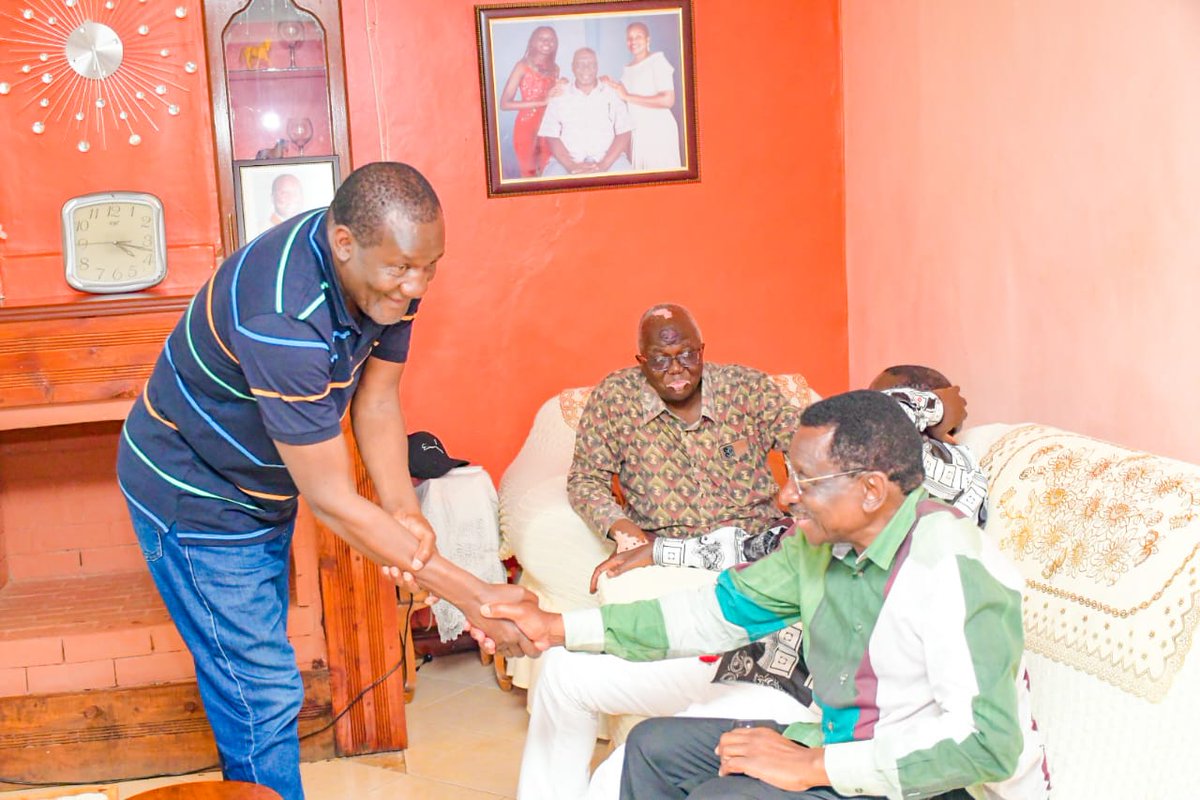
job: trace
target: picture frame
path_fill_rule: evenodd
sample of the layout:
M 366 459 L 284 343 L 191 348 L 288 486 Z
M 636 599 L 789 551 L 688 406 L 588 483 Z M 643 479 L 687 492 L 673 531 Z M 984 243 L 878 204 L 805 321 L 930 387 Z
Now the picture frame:
M 326 207 L 331 203 L 340 181 L 337 156 L 263 159 L 234 161 L 234 189 L 238 242 L 241 247 L 273 226 L 304 211 Z
M 476 6 L 488 197 L 568 190 L 698 181 L 700 176 L 698 148 L 692 10 L 691 0 L 616 0 L 612 2 L 538 3 Z

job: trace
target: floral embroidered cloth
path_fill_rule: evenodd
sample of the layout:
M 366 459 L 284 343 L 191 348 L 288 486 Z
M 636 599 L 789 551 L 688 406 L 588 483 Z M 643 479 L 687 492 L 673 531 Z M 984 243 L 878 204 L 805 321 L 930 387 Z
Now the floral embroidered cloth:
M 1045 426 L 1027 425 L 1013 429 L 994 443 L 980 462 L 991 478 L 989 531 L 997 535 L 1002 549 L 1020 566 L 1028 581 L 1024 607 L 1026 646 L 1031 651 L 1089 673 L 1125 691 L 1153 702 L 1164 698 L 1191 645 L 1200 611 L 1200 467 L 1127 449 Z

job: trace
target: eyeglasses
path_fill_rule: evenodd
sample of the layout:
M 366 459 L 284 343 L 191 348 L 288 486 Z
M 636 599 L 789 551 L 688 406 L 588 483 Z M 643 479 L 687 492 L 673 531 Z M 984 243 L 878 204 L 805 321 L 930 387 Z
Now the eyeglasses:
M 700 365 L 701 359 L 701 350 L 684 350 L 673 356 L 664 354 L 660 354 L 649 356 L 640 356 L 643 362 L 652 370 L 656 372 L 665 372 L 669 370 L 673 361 L 677 361 L 683 369 L 693 369 Z
M 806 478 L 797 478 L 795 469 L 791 463 L 790 458 L 784 457 L 785 466 L 789 480 L 795 485 L 800 492 L 804 491 L 806 486 L 821 481 L 838 477 L 860 474 L 866 470 L 859 468 L 847 470 Z

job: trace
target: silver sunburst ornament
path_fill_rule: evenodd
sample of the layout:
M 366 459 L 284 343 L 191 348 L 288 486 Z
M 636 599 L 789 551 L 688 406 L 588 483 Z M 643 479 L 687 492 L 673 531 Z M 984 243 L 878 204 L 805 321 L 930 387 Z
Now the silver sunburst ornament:
M 3 115 L 13 121 L 25 121 L 36 136 L 54 129 L 65 131 L 79 152 L 87 153 L 95 146 L 106 150 L 110 137 L 136 147 L 150 131 L 159 132 L 159 121 L 182 113 L 178 94 L 190 91 L 177 80 L 181 73 L 195 74 L 198 66 L 183 54 L 184 31 L 176 24 L 188 18 L 188 6 L 142 0 L 27 0 L 10 4 L 0 15 L 8 34 L 0 37 L 0 103 L 20 105 Z

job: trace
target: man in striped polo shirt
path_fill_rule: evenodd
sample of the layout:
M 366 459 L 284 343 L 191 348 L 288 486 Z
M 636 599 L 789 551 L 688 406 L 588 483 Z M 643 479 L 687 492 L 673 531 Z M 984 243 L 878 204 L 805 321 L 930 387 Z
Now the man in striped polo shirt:
M 621 798 L 743 798 L 829 800 L 844 797 L 1045 800 L 1047 781 L 1042 749 L 1032 720 L 1024 665 L 1020 575 L 962 512 L 930 499 L 923 487 L 921 438 L 895 400 L 875 391 L 855 391 L 826 399 L 805 410 L 788 452 L 793 477 L 781 492 L 803 534 L 785 537 L 776 553 L 722 573 L 715 587 L 632 604 L 548 615 L 529 603 L 485 606 L 484 615 L 515 619 L 540 648 L 563 643 L 568 649 L 609 652 L 633 660 L 650 660 L 732 649 L 799 620 L 804 624 L 803 648 L 821 715 L 820 723 L 657 718 L 638 725 L 627 740 Z
M 444 251 L 444 223 L 438 196 L 420 173 L 405 164 L 375 162 L 348 175 L 328 209 L 307 212 L 272 228 L 232 255 L 196 295 L 167 341 L 147 385 L 127 418 L 120 441 L 117 470 L 136 533 L 160 594 L 194 659 L 198 683 L 227 779 L 266 784 L 289 800 L 301 799 L 297 719 L 303 698 L 301 678 L 286 633 L 290 544 L 300 493 L 319 519 L 346 542 L 381 563 L 419 571 L 422 585 L 457 605 L 474 624 L 492 624 L 479 616 L 479 603 L 489 598 L 522 596 L 520 589 L 486 585 L 436 554 L 432 529 L 421 514 L 408 471 L 406 430 L 399 397 L 413 319 Z M 359 452 L 380 499 L 378 506 L 358 495 L 340 422 L 348 409 Z M 504 652 L 534 651 L 513 625 L 494 636 Z

